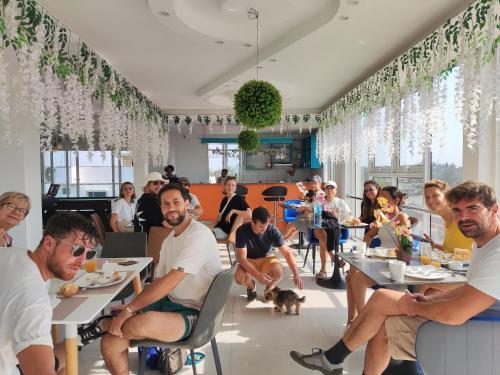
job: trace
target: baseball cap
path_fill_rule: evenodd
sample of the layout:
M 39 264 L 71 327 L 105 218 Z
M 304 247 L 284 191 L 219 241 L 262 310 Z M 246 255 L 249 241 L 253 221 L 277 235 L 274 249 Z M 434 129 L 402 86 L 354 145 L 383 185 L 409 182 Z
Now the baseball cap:
M 156 181 L 163 181 L 168 182 L 168 180 L 163 179 L 162 175 L 158 172 L 151 172 L 146 176 L 146 180 L 147 182 Z
M 331 180 L 330 180 L 325 183 L 325 187 L 328 186 L 332 186 L 336 188 L 337 188 L 337 185 L 335 181 Z
M 318 175 L 314 175 L 316 176 L 313 176 L 312 180 L 320 184 L 322 183 L 322 178 Z

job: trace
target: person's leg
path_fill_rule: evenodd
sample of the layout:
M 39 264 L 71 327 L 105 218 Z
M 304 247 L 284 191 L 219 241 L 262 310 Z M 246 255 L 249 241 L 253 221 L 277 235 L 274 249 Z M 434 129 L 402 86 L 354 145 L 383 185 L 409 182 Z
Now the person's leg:
M 112 375 L 124 375 L 129 374 L 128 357 L 128 350 L 130 342 L 128 339 L 108 334 L 103 336 L 101 343 L 101 352 L 107 368 Z
M 298 231 L 293 223 L 287 223 L 282 235 L 285 241 L 288 241 L 292 239 L 297 235 Z
M 364 307 L 366 303 L 366 289 L 376 284 L 361 272 L 357 270 L 350 275 L 350 280 L 355 311 L 360 312 Z
M 443 293 L 461 286 L 464 284 L 424 284 L 417 287 L 417 293 L 418 293 L 426 295 L 435 295 Z
M 274 288 L 281 281 L 283 277 L 283 267 L 281 263 L 277 258 L 273 257 L 268 258 L 275 258 L 272 260 L 266 260 L 266 263 L 262 267 L 263 271 L 273 278 L 272 279 L 271 283 L 266 286 L 266 290 L 270 290 Z
M 320 273 L 322 273 L 326 272 L 326 260 L 328 251 L 327 246 L 327 241 L 326 232 L 322 229 L 314 229 L 313 232 L 315 238 L 319 241 L 320 247 L 320 252 L 321 266 Z
M 237 284 L 246 286 L 248 290 L 249 289 L 253 289 L 255 285 L 254 284 L 251 276 L 245 271 L 241 265 L 238 265 L 234 276 L 234 279 Z
M 388 347 L 388 341 L 386 332 L 386 328 L 385 324 L 383 324 L 376 335 L 371 339 L 369 341 L 365 352 L 364 369 L 364 375 L 373 375 L 382 374 L 387 367 L 389 363 L 390 359 L 390 355 Z
M 65 375 L 66 373 L 66 357 L 65 346 L 64 342 L 61 342 L 54 345 L 54 354 L 56 358 L 58 366 L 57 367 L 57 374 L 60 375 Z
M 348 325 L 353 321 L 357 314 L 357 311 L 354 299 L 353 291 L 352 288 L 351 273 L 355 272 L 359 272 L 353 267 L 351 267 L 345 278 L 346 284 L 347 309 L 348 310 L 347 319 L 347 325 Z

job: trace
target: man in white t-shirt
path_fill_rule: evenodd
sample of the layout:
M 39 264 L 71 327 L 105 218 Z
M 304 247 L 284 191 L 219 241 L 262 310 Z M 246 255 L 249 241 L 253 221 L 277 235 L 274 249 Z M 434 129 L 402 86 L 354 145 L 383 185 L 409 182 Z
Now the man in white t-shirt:
M 169 342 L 183 340 L 189 336 L 196 322 L 199 311 L 213 279 L 222 270 L 217 243 L 212 233 L 208 227 L 192 219 L 188 212 L 189 194 L 184 188 L 177 184 L 170 184 L 163 187 L 159 193 L 160 203 L 165 222 L 175 228 L 163 242 L 155 280 L 138 296 L 129 304 L 124 306 L 118 316 L 113 319 L 107 333 L 103 338 L 101 344 L 102 353 L 110 373 L 128 373 L 128 348 L 131 339 L 142 339 L 146 338 Z
M 31 252 L 24 249 L 8 248 L 0 248 L 0 322 L 0 374 L 4 375 L 65 374 L 65 362 L 64 347 L 59 343 L 54 349 L 51 334 L 52 308 L 45 281 L 54 278 L 69 280 L 73 278 L 91 252 L 89 249 L 94 247 L 96 235 L 95 229 L 87 219 L 77 213 L 63 212 L 50 217 L 43 238 L 35 251 Z
M 499 207 L 492 188 L 482 183 L 467 181 L 453 188 L 446 193 L 446 198 L 452 208 L 455 221 L 464 236 L 474 239 L 473 255 L 467 277 L 467 283 L 452 290 L 429 296 L 400 292 L 386 289 L 375 292 L 364 308 L 350 326 L 343 338 L 328 350 L 315 349 L 311 354 L 304 354 L 294 351 L 290 353 L 293 360 L 307 368 L 320 371 L 326 374 L 341 374 L 344 360 L 349 354 L 367 342 L 364 367 L 364 374 L 381 374 L 387 366 L 391 356 L 395 359 L 415 361 L 415 340 L 418 328 L 428 319 L 445 324 L 457 325 L 488 309 L 500 310 L 500 221 L 498 217 Z

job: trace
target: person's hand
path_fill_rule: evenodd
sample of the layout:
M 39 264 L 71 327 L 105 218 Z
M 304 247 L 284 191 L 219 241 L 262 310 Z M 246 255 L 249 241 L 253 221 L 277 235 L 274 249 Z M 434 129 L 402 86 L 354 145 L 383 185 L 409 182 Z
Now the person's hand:
M 427 296 L 423 294 L 419 293 L 413 293 L 412 295 L 414 296 L 417 302 L 429 302 L 433 299 L 429 296 Z
M 294 274 L 293 280 L 295 285 L 301 290 L 303 289 L 303 283 L 299 274 L 295 275 Z
M 233 209 L 231 210 L 230 210 L 226 217 L 225 221 L 228 222 L 232 221 L 231 220 L 232 215 L 236 214 L 235 213 Z
M 400 311 L 401 314 L 409 316 L 413 316 L 415 315 L 412 308 L 411 304 L 417 301 L 416 297 L 412 294 L 408 292 L 407 292 L 398 300 L 398 304 Z
M 216 224 L 216 222 L 212 222 L 207 226 L 212 230 L 215 228 Z
M 263 285 L 268 285 L 273 279 L 267 274 L 265 273 L 261 273 L 257 275 L 256 278 L 259 283 Z
M 123 337 L 122 327 L 125 322 L 134 315 L 124 309 L 126 307 L 124 306 L 123 305 L 123 309 L 119 314 L 119 315 L 113 318 L 109 331 L 112 334 L 119 337 Z

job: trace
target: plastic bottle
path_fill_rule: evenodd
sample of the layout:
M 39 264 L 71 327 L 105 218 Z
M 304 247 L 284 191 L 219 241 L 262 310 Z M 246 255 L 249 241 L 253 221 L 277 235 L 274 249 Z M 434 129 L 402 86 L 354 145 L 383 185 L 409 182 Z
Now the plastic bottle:
M 322 207 L 320 203 L 316 200 L 314 200 L 313 205 L 313 214 L 314 212 L 313 218 L 313 222 L 315 226 L 320 227 L 322 226 Z

